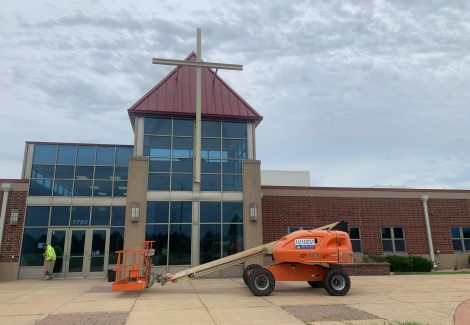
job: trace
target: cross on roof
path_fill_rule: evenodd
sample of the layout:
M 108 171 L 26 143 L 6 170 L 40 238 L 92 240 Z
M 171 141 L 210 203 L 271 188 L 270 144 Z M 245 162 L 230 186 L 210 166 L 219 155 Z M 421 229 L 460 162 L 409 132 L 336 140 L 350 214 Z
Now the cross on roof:
M 196 104 L 196 120 L 195 127 L 194 150 L 194 183 L 200 183 L 201 177 L 201 100 L 202 96 L 201 77 L 201 68 L 209 68 L 233 70 L 243 70 L 243 65 L 208 62 L 203 62 L 201 58 L 201 28 L 197 28 L 197 33 L 196 38 L 197 42 L 196 61 L 190 61 L 169 59 L 155 58 L 151 59 L 153 64 L 184 66 L 196 67 L 196 94 L 195 98 Z

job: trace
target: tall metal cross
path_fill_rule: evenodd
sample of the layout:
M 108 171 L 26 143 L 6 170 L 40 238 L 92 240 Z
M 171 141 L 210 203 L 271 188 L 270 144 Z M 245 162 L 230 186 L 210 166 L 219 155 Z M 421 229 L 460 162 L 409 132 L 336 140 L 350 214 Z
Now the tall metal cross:
M 171 59 L 153 58 L 151 63 L 155 64 L 185 66 L 196 67 L 196 110 L 195 136 L 194 145 L 194 183 L 200 183 L 201 179 L 201 107 L 202 95 L 201 68 L 213 68 L 218 69 L 239 70 L 239 71 L 243 70 L 243 65 L 208 62 L 202 62 L 201 55 L 201 28 L 197 28 L 197 42 L 196 61 L 175 60 Z

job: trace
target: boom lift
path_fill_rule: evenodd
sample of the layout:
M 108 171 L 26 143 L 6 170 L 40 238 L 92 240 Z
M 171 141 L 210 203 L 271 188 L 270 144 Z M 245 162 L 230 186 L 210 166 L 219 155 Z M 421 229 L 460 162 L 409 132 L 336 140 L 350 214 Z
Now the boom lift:
M 342 221 L 312 230 L 301 230 L 290 233 L 279 240 L 262 245 L 207 263 L 173 274 L 153 275 L 151 265 L 151 257 L 154 253 L 153 242 L 146 241 L 141 250 L 126 250 L 118 251 L 118 261 L 116 269 L 116 280 L 112 286 L 112 291 L 136 291 L 152 286 L 155 280 L 163 285 L 170 281 L 174 283 L 192 278 L 196 278 L 228 267 L 242 263 L 257 257 L 271 256 L 274 264 L 266 267 L 255 264 L 247 266 L 243 273 L 243 280 L 253 294 L 259 296 L 269 295 L 274 289 L 276 281 L 306 281 L 311 287 L 324 287 L 330 295 L 339 296 L 346 295 L 350 288 L 350 279 L 348 275 L 342 268 L 342 264 L 353 262 L 352 246 L 348 233 L 347 221 Z

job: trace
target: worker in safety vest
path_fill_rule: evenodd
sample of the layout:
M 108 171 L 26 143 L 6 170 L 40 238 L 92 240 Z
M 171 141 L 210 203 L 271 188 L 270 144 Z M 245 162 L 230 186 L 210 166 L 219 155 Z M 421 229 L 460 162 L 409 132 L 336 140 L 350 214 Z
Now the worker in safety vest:
M 44 258 L 44 280 L 52 280 L 52 276 L 55 263 L 56 259 L 56 254 L 54 248 L 49 244 L 48 243 L 45 247 Z

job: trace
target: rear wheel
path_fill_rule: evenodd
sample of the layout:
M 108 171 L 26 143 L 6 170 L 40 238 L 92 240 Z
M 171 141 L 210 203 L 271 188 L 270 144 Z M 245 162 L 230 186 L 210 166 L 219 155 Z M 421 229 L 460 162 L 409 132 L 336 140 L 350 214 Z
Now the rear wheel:
M 259 296 L 266 296 L 270 294 L 274 290 L 275 284 L 275 279 L 272 273 L 268 270 L 264 268 L 256 268 L 249 273 L 247 281 L 248 282 L 248 286 L 250 290 L 254 295 Z
M 246 267 L 243 273 L 243 280 L 246 286 L 247 284 L 248 286 L 248 276 L 251 271 L 255 269 L 259 269 L 263 267 L 257 264 L 251 264 Z
M 324 283 L 321 281 L 307 281 L 309 285 L 313 288 L 324 288 Z
M 350 288 L 351 283 L 348 274 L 344 270 L 340 269 L 328 269 L 325 274 L 323 283 L 326 291 L 331 295 L 336 296 L 343 296 L 347 294 Z

